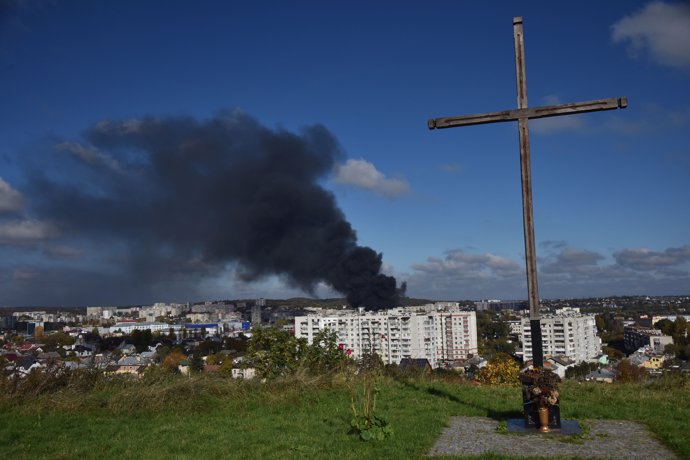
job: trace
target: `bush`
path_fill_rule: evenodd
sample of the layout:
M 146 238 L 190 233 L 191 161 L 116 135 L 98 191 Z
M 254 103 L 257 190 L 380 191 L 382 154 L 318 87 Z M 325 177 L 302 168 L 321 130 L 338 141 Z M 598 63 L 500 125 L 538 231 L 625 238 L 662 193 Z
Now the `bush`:
M 622 382 L 637 382 L 645 380 L 647 376 L 647 373 L 644 368 L 635 365 L 631 363 L 628 359 L 624 359 L 619 363 L 618 368 L 618 373 L 615 381 Z
M 520 369 L 518 365 L 511 357 L 504 355 L 500 355 L 490 360 L 484 368 L 480 369 L 477 375 L 476 380 L 481 383 L 494 385 L 497 384 L 504 384 L 517 385 L 519 382 L 519 375 Z

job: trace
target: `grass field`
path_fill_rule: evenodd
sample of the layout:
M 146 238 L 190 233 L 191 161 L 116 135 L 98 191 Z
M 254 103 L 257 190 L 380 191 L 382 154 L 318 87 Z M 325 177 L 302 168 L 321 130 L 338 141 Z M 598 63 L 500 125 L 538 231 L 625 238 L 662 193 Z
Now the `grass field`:
M 72 386 L 42 391 L 39 395 L 0 396 L 0 459 L 40 458 L 69 459 L 303 458 L 384 459 L 420 458 L 428 451 L 452 415 L 484 416 L 500 420 L 521 417 L 520 388 L 449 383 L 428 378 L 381 380 L 376 412 L 388 420 L 394 431 L 393 436 L 383 441 L 363 442 L 349 432 L 352 394 L 361 390 L 355 382 L 294 379 L 264 383 L 205 376 L 192 377 L 170 376 L 165 379 L 143 382 L 103 381 L 85 390 Z M 569 419 L 623 419 L 643 422 L 681 458 L 690 458 L 690 385 L 680 386 L 678 382 L 648 386 L 640 384 L 611 385 L 566 383 L 562 387 L 562 417 Z

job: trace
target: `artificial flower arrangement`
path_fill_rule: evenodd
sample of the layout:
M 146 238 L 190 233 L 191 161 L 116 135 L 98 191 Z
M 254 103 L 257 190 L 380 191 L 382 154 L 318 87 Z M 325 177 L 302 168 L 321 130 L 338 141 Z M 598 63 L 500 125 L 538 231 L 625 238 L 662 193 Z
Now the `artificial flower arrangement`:
M 522 372 L 521 379 L 525 387 L 525 399 L 534 402 L 539 407 L 545 407 L 558 404 L 559 398 L 558 386 L 561 380 L 559 376 L 552 371 L 542 368 L 531 368 Z

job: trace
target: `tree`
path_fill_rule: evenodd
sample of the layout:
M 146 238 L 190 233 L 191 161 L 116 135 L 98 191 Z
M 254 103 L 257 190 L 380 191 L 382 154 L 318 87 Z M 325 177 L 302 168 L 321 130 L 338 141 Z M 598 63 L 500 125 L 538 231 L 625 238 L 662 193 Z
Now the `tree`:
M 641 381 L 645 379 L 647 375 L 644 369 L 633 364 L 627 359 L 623 359 L 619 364 L 618 369 L 618 373 L 616 379 L 620 382 L 637 382 Z
M 165 359 L 171 351 L 170 347 L 169 347 L 165 345 L 162 345 L 157 347 L 155 355 L 155 361 L 158 363 L 163 363 Z
M 676 353 L 676 348 L 674 344 L 669 343 L 664 346 L 664 354 L 667 355 L 675 355 Z
M 323 329 L 314 336 L 311 346 L 307 347 L 305 355 L 305 361 L 310 370 L 317 372 L 331 371 L 339 369 L 347 363 L 349 359 L 337 342 L 337 333 L 329 329 Z
M 153 335 L 150 329 L 143 330 L 139 330 L 135 329 L 130 335 L 130 339 L 132 343 L 136 348 L 137 352 L 140 353 L 146 350 L 153 339 Z
M 306 339 L 298 339 L 288 331 L 268 327 L 264 328 L 260 327 L 253 330 L 253 334 L 248 344 L 245 358 L 254 365 L 258 374 L 263 377 L 272 378 L 293 373 L 299 366 L 307 346 Z
M 598 363 L 590 363 L 582 361 L 574 366 L 567 368 L 565 372 L 565 378 L 573 378 L 584 377 L 591 372 L 595 371 L 599 367 Z
M 223 347 L 228 350 L 233 350 L 241 353 L 245 352 L 247 348 L 247 344 L 248 340 L 243 334 L 239 337 L 226 337 L 223 343 Z
M 682 316 L 677 316 L 674 322 L 674 326 L 672 335 L 675 337 L 685 336 L 687 333 L 687 323 L 686 319 Z
M 599 335 L 603 342 L 611 343 L 614 342 L 622 342 L 624 337 L 624 330 L 621 317 L 617 316 L 611 312 L 606 312 L 596 316 L 601 319 L 597 322 L 597 327 L 599 331 Z M 599 329 L 601 326 L 603 322 L 603 328 Z
M 194 372 L 199 372 L 203 371 L 204 367 L 204 362 L 201 356 L 197 353 L 195 353 L 189 361 L 190 370 Z
M 173 349 L 165 358 L 163 362 L 162 366 L 169 371 L 174 372 L 179 372 L 178 367 L 179 363 L 187 359 L 187 356 L 182 353 L 179 349 Z
M 655 323 L 654 328 L 659 330 L 663 333 L 662 334 L 670 336 L 673 335 L 674 327 L 674 322 L 673 322 L 668 319 L 665 318 Z
M 63 332 L 59 331 L 58 332 L 52 333 L 43 337 L 42 341 L 49 349 L 53 350 L 59 347 L 70 345 L 74 344 L 76 340 L 72 337 Z
M 613 359 L 621 359 L 625 357 L 625 353 L 624 353 L 620 350 L 619 349 L 607 346 L 602 346 L 602 353 L 606 354 L 608 356 Z
M 207 339 L 201 342 L 198 347 L 198 352 L 203 356 L 207 356 L 218 352 L 221 348 L 221 344 L 212 340 Z
M 477 316 L 477 331 L 479 342 L 479 350 L 480 354 L 491 358 L 496 355 L 503 354 L 514 354 L 516 345 L 508 340 L 508 336 L 510 333 L 510 326 L 507 322 L 502 320 L 501 317 L 489 312 L 479 312 Z

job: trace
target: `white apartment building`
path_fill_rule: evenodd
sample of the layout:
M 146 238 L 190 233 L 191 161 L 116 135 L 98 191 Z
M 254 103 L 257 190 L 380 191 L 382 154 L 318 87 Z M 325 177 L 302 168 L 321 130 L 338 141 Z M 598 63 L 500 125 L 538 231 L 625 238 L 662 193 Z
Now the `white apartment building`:
M 554 315 L 544 315 L 541 319 L 542 343 L 544 356 L 565 356 L 577 362 L 587 361 L 597 358 L 601 352 L 601 340 L 597 335 L 597 331 L 594 315 L 583 315 L 575 311 L 563 311 Z M 523 344 L 523 359 L 527 361 L 533 358 L 532 342 L 529 317 L 522 319 L 522 327 L 521 340 Z
M 423 358 L 428 359 L 432 367 L 441 367 L 451 362 L 466 359 L 477 354 L 476 313 L 453 309 L 449 311 L 432 311 L 428 308 L 399 308 L 377 312 L 344 312 L 334 315 L 324 316 L 316 314 L 295 317 L 295 337 L 304 338 L 311 344 L 315 335 L 320 331 L 327 328 L 336 331 L 339 345 L 355 359 L 367 352 L 376 352 L 386 364 L 399 364 L 403 358 Z

